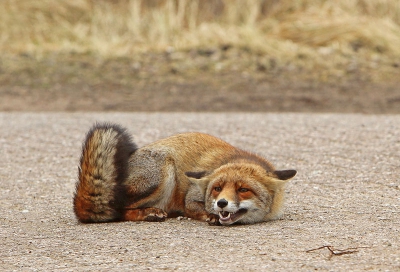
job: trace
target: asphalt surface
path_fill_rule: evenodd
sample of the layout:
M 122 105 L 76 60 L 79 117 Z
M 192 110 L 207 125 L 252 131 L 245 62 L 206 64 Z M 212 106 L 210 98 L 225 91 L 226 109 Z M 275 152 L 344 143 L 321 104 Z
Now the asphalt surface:
M 0 113 L 0 270 L 9 271 L 117 271 L 146 270 L 241 271 L 366 271 L 400 271 L 400 115 L 288 114 L 258 114 L 122 113 Z M 170 219 L 163 223 L 131 222 L 86 225 L 78 223 L 73 214 L 72 201 L 82 140 L 86 132 L 95 121 L 108 121 L 117 122 L 127 127 L 139 146 L 178 132 L 197 131 L 213 134 L 237 146 L 263 155 L 279 168 L 295 168 L 299 174 L 288 184 L 284 216 L 282 220 L 252 225 L 224 227 L 213 227 L 199 221 Z

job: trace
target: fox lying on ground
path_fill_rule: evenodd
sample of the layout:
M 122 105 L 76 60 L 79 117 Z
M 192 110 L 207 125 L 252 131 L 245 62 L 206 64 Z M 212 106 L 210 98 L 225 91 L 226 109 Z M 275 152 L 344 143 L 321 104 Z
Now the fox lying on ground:
M 182 216 L 207 221 L 213 225 L 229 225 L 234 223 L 249 224 L 276 219 L 281 216 L 285 183 L 296 175 L 296 170 L 275 170 L 271 163 L 259 156 L 234 147 L 218 138 L 203 133 L 183 133 L 160 140 L 140 148 L 135 145 L 124 128 L 114 124 L 96 124 L 88 133 L 82 149 L 79 171 L 79 176 L 74 197 L 74 211 L 79 221 L 84 223 L 120 221 L 164 221 L 166 217 Z

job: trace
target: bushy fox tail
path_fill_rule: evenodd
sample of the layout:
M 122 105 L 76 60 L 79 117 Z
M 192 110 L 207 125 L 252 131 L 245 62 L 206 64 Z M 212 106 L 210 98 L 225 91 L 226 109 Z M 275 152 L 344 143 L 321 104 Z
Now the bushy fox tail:
M 123 183 L 128 176 L 129 158 L 137 149 L 136 145 L 132 141 L 130 136 L 125 129 L 117 125 L 111 124 L 95 124 L 88 133 L 82 148 L 82 155 L 80 160 L 79 175 L 73 202 L 74 206 L 74 211 L 79 221 L 84 223 L 118 221 L 122 218 L 122 210 L 125 204 L 125 195 Z

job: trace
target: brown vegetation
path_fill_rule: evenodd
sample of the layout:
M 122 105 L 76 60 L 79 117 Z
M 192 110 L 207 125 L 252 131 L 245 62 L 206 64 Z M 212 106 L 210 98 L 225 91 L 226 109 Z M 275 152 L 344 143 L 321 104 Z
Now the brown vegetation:
M 399 94 L 396 87 L 400 79 L 400 2 L 396 0 L 340 0 L 334 1 L 312 0 L 146 0 L 23 0 L 1 0 L 0 5 L 0 77 L 0 94 L 11 93 L 10 97 L 19 95 L 21 85 L 28 90 L 63 90 L 63 94 L 72 88 L 85 89 L 89 93 L 94 89 L 116 86 L 126 92 L 133 89 L 140 94 L 145 91 L 136 86 L 145 86 L 147 94 L 167 82 L 167 89 L 181 90 L 181 86 L 196 85 L 196 90 L 221 90 L 226 87 L 218 78 L 224 77 L 229 84 L 232 77 L 238 86 L 228 87 L 230 94 L 254 87 L 257 82 L 272 82 L 270 89 L 287 90 L 290 85 L 293 93 L 311 89 L 313 100 L 317 99 L 314 93 L 324 88 L 321 84 L 339 85 L 338 98 L 342 93 L 354 97 L 348 91 L 362 85 L 371 93 L 385 89 L 389 95 L 382 100 L 395 102 L 381 104 L 379 112 L 388 107 L 397 108 Z M 252 110 L 246 106 L 240 110 Z M 229 109 L 238 109 L 230 104 Z M 356 95 L 363 96 L 360 90 Z
M 57 1 L 47 0 L 38 1 L 34 0 L 19 1 L 15 0 L 2 0 L 0 4 L 0 48 L 2 52 L 43 54 L 49 52 L 89 52 L 105 56 L 121 56 L 140 52 L 178 50 L 187 50 L 192 48 L 207 47 L 235 46 L 275 57 L 280 60 L 297 60 L 298 64 L 306 63 L 308 58 L 312 58 L 312 62 L 335 65 L 355 52 L 364 56 L 366 61 L 377 62 L 384 56 L 391 57 L 400 55 L 400 3 L 396 0 L 381 0 L 377 1 L 355 0 L 324 1 L 318 0 L 275 0 L 271 1 L 259 0 L 206 0 L 195 0 L 191 1 L 175 0 L 152 1 L 146 0 L 64 0 Z

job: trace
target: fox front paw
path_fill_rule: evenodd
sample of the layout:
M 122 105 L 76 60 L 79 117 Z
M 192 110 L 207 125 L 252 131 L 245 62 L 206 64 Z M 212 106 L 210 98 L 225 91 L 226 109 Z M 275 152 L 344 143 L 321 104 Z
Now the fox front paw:
M 160 222 L 165 221 L 168 215 L 166 212 L 161 209 L 155 208 L 146 208 L 145 211 L 146 214 L 144 218 L 144 221 L 153 222 Z
M 219 221 L 219 216 L 215 214 L 209 214 L 207 220 L 206 218 L 206 222 L 210 225 L 215 226 L 219 226 L 221 225 Z
M 124 218 L 122 218 L 126 221 L 143 221 L 156 222 L 160 222 L 165 221 L 168 215 L 166 212 L 161 209 L 157 208 L 155 208 L 149 207 L 151 208 L 147 208 L 127 209 L 125 211 Z

